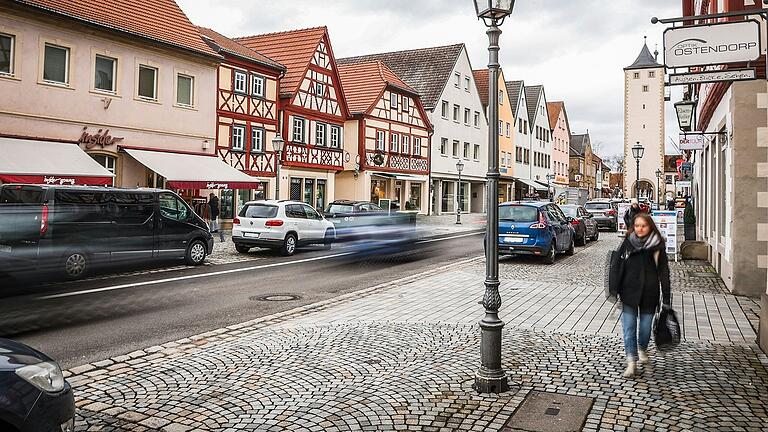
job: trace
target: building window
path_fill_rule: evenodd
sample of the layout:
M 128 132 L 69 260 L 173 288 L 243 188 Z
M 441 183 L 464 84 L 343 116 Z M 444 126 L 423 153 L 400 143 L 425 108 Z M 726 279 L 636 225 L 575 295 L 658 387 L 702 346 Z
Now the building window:
M 440 148 L 440 152 L 442 154 L 440 155 L 447 156 L 447 151 L 448 139 L 446 138 L 441 138 Z
M 115 174 L 116 172 L 116 158 L 111 156 L 99 154 L 90 155 L 94 160 L 110 172 L 110 173 Z M 114 185 L 114 176 L 111 184 Z
M 457 72 L 456 74 L 455 72 L 455 86 L 456 88 L 460 88 L 461 82 L 461 74 Z
M 505 125 L 506 125 L 506 137 L 510 137 L 510 130 L 511 126 L 510 123 L 507 122 Z
M 264 97 L 265 93 L 265 78 L 261 76 L 255 75 L 251 75 L 251 92 L 253 96 Z
M 322 97 L 326 96 L 325 95 L 326 87 L 324 83 L 319 82 L 315 82 L 314 89 L 315 95 Z
M 655 71 L 649 71 L 648 73 L 648 77 L 651 78 L 655 78 Z
M 522 120 L 518 120 L 518 127 L 519 133 L 523 133 L 523 124 Z
M 341 128 L 338 126 L 332 126 L 330 127 L 331 143 L 331 147 L 337 149 L 341 148 Z
M 397 110 L 399 105 L 398 102 L 398 96 L 396 93 L 392 92 L 390 94 L 390 109 Z
M 94 89 L 113 93 L 116 91 L 115 80 L 117 60 L 109 57 L 97 55 L 95 58 Z
M 384 131 L 377 131 L 376 134 L 376 140 L 375 149 L 383 152 L 384 151 L 386 150 L 385 146 L 385 142 L 386 136 Z
M 470 125 L 470 115 L 471 111 L 469 108 L 465 108 L 464 113 L 464 124 L 468 126 Z
M 234 71 L 234 91 L 238 93 L 247 93 L 247 83 L 246 79 L 247 75 L 243 72 L 239 71 Z
M 421 138 L 415 137 L 414 136 L 413 143 L 413 154 L 420 157 L 422 154 L 422 147 Z
M 246 128 L 245 126 L 237 125 L 232 125 L 232 140 L 231 149 L 235 151 L 244 151 L 244 140 Z
M 446 101 L 442 101 L 441 112 L 442 116 L 444 119 L 448 119 L 449 113 L 449 103 Z
M 644 92 L 648 92 L 649 91 L 649 87 L 647 85 L 643 85 L 642 87 L 642 91 Z
M 190 107 L 194 105 L 194 78 L 188 75 L 178 74 L 177 77 L 177 104 Z
M 503 105 L 503 99 L 504 94 L 503 91 L 500 90 L 498 96 L 498 101 L 499 105 Z
M 477 144 L 474 145 L 473 158 L 475 160 L 479 160 L 480 152 L 480 146 Z
M 252 142 L 251 151 L 255 153 L 264 153 L 264 137 L 265 131 L 261 128 L 252 128 Z
M 0 33 L 0 74 L 4 74 L 13 75 L 14 73 L 15 38 L 14 36 Z
M 470 90 L 470 79 L 469 77 L 465 77 L 464 80 L 464 88 L 466 92 L 469 92 Z
M 326 146 L 326 126 L 324 123 L 316 122 L 315 125 L 315 146 Z
M 460 120 L 459 121 L 460 111 L 460 106 L 458 105 L 454 105 L 453 108 L 453 121 L 458 123 Z
M 633 78 L 635 79 L 639 79 L 640 77 L 640 73 L 638 72 L 634 72 L 633 74 Z
M 474 117 L 474 126 L 478 128 L 479 128 L 480 113 L 476 111 L 475 110 Z
M 452 156 L 455 157 L 459 157 L 459 145 L 460 145 L 459 141 L 453 141 L 452 146 Z
M 305 143 L 305 135 L 304 131 L 305 127 L 305 120 L 302 118 L 293 118 L 293 136 L 292 141 L 299 143 Z
M 470 155 L 470 143 L 465 142 L 463 146 L 463 156 L 465 159 L 469 159 Z
M 70 49 L 65 47 L 58 46 L 46 43 L 45 45 L 43 75 L 43 80 L 48 82 L 60 84 L 69 84 L 69 63 Z
M 394 153 L 398 153 L 399 151 L 399 135 L 396 133 L 392 133 L 391 136 L 390 152 Z
M 158 69 L 143 65 L 139 65 L 138 94 L 139 97 L 151 100 L 157 100 L 157 70 Z
M 403 97 L 402 100 L 402 110 L 405 111 L 409 111 L 410 109 L 410 98 L 407 97 Z
M 401 152 L 404 154 L 409 154 L 410 152 L 410 140 L 409 136 L 404 135 L 403 137 L 402 135 L 401 146 Z
M 503 134 L 503 121 L 499 120 L 498 123 L 498 134 L 501 135 Z

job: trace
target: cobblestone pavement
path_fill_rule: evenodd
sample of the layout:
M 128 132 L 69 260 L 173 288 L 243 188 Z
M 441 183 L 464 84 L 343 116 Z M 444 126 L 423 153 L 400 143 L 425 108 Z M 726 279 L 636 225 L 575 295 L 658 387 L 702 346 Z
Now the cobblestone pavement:
M 583 430 L 725 430 L 760 431 L 768 429 L 768 360 L 753 343 L 754 333 L 737 301 L 729 295 L 679 291 L 675 298 L 685 326 L 685 339 L 675 351 L 658 353 L 651 348 L 652 361 L 636 379 L 623 380 L 623 352 L 615 308 L 602 300 L 602 269 L 606 252 L 619 241 L 606 238 L 549 267 L 532 260 L 511 259 L 502 261 L 502 317 L 507 323 L 503 338 L 503 361 L 514 386 L 504 395 L 477 395 L 470 386 L 479 361 L 479 331 L 476 323 L 482 316 L 482 261 L 473 260 L 342 296 L 338 298 L 73 369 L 67 372 L 75 390 L 78 406 L 78 430 L 168 430 L 356 431 L 360 430 L 499 431 L 532 390 L 593 398 Z

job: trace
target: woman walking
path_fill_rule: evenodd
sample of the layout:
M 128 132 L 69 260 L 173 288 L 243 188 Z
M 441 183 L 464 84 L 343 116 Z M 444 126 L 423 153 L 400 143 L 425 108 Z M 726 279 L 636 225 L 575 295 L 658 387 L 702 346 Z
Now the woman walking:
M 637 363 L 646 364 L 649 360 L 647 350 L 650 341 L 653 318 L 659 304 L 661 288 L 662 307 L 669 308 L 671 303 L 670 283 L 668 259 L 664 240 L 650 215 L 646 213 L 639 213 L 634 217 L 632 231 L 628 233 L 619 250 L 619 256 L 623 258 L 622 267 L 621 284 L 619 288 L 619 295 L 623 305 L 622 321 L 627 367 L 624 373 L 625 378 L 633 377 L 637 372 Z

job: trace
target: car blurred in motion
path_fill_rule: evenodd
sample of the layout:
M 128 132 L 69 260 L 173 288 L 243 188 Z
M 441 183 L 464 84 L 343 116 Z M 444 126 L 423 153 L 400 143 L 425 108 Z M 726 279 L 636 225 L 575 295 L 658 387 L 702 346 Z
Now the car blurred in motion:
M 4 432 L 24 432 L 53 431 L 70 432 L 74 431 L 75 404 L 72 390 L 69 384 L 64 378 L 61 370 L 56 362 L 46 355 L 26 345 L 7 339 L 0 338 L 0 429 Z
M 154 189 L 124 189 L 101 187 L 7 184 L 0 186 L 0 273 L 10 273 L 28 270 L 53 270 L 70 279 L 82 278 L 98 266 L 114 266 L 132 263 L 141 263 L 159 259 L 184 259 L 188 265 L 201 265 L 213 247 L 213 240 L 206 223 L 173 191 Z
M 384 210 L 372 202 L 362 201 L 337 200 L 329 204 L 326 208 L 325 215 L 332 222 L 336 229 L 336 241 L 360 253 L 369 254 L 389 253 L 402 251 L 412 246 L 418 237 L 416 229 L 416 215 L 412 213 L 403 213 L 390 210 Z
M 577 205 L 560 205 L 561 209 L 569 219 L 574 228 L 576 237 L 575 240 L 577 245 L 584 246 L 588 240 L 598 240 L 599 236 L 599 229 L 597 223 L 591 213 L 588 212 L 584 207 Z
M 599 228 L 606 228 L 614 232 L 618 230 L 618 214 L 617 205 L 609 200 L 594 200 L 586 203 L 584 206 L 587 211 L 592 214 L 594 219 L 597 223 Z
M 544 261 L 549 264 L 555 263 L 556 253 L 574 254 L 575 240 L 574 242 L 575 232 L 569 221 L 558 205 L 548 202 L 516 202 L 499 204 L 499 231 L 498 246 L 500 255 L 534 255 L 543 257 Z
M 246 203 L 233 221 L 232 239 L 237 251 L 241 253 L 246 253 L 253 247 L 268 248 L 278 250 L 285 256 L 292 256 L 300 246 L 314 244 L 321 244 L 329 250 L 336 239 L 336 231 L 332 223 L 310 206 L 302 202 L 282 200 L 260 200 Z

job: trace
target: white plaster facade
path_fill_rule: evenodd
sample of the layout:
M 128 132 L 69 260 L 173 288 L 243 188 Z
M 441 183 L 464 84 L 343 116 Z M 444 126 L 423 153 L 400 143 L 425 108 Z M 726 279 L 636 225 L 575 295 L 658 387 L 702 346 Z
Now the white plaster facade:
M 543 86 L 541 86 L 537 100 L 528 100 L 527 103 L 536 104 L 534 116 L 530 120 L 531 127 L 529 136 L 531 152 L 530 179 L 546 184 L 547 182 L 547 175 L 555 173 L 552 166 L 552 158 L 553 148 L 548 109 L 546 101 L 546 96 Z

